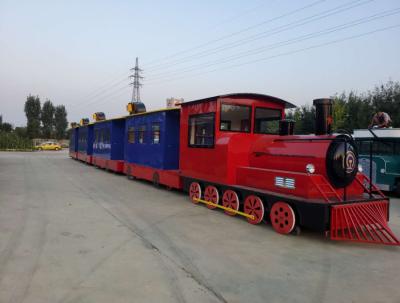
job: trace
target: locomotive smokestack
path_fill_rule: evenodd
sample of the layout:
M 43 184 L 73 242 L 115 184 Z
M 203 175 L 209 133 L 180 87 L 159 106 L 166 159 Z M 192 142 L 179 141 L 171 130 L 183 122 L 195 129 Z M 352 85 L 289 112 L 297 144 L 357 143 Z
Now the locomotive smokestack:
M 313 100 L 313 104 L 315 107 L 316 111 L 315 130 L 315 134 L 318 135 L 322 135 L 331 134 L 332 130 L 332 121 L 333 123 L 332 114 L 332 110 L 333 100 L 328 98 L 325 98 L 321 99 L 317 99 Z

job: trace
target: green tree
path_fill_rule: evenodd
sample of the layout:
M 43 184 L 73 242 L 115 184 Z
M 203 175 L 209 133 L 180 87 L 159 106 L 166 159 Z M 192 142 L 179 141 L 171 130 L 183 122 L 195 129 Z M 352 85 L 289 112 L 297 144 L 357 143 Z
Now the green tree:
M 47 100 L 48 101 L 44 102 L 41 110 L 41 121 L 43 126 L 42 127 L 42 136 L 45 138 L 52 138 L 54 127 L 54 121 L 55 109 L 51 101 Z
M 308 105 L 304 105 L 295 109 L 289 117 L 295 121 L 295 126 L 294 130 L 295 134 L 309 134 L 314 132 L 315 128 L 315 111 L 314 107 Z
M 22 138 L 27 138 L 27 128 L 25 127 L 15 127 L 14 132 L 16 135 Z
M 67 113 L 64 105 L 60 105 L 55 107 L 55 130 L 56 138 L 58 139 L 62 139 L 66 137 L 66 131 L 68 124 L 67 117 Z
M 333 131 L 347 129 L 346 123 L 347 111 L 346 107 L 346 103 L 343 97 L 342 98 L 334 97 L 333 100 L 333 110 L 332 108 L 333 114 Z
M 4 132 L 8 132 L 8 133 L 13 131 L 13 127 L 12 124 L 5 122 L 6 123 L 2 123 L 0 126 L 0 130 Z
M 29 138 L 35 138 L 39 137 L 40 133 L 40 117 L 41 111 L 40 100 L 38 96 L 34 97 L 34 96 L 29 95 L 25 104 L 24 110 L 27 118 L 27 134 Z

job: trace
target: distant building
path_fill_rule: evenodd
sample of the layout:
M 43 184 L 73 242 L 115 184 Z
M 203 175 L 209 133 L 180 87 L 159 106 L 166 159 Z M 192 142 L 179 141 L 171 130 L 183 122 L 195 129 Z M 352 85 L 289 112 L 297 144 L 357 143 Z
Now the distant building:
M 184 99 L 183 98 L 177 99 L 179 98 L 170 97 L 172 98 L 167 98 L 166 101 L 166 107 L 169 108 L 175 108 L 180 107 L 180 104 L 184 102 Z

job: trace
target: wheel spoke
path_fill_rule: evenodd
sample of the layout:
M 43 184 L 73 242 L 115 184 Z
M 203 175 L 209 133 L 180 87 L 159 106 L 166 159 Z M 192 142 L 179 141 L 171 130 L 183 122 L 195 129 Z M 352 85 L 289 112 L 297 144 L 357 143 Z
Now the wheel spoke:
M 245 199 L 244 204 L 244 211 L 245 213 L 253 216 L 253 219 L 249 218 L 247 218 L 248 222 L 252 224 L 258 224 L 262 222 L 264 215 L 264 206 L 262 201 L 259 197 L 254 195 L 250 195 Z

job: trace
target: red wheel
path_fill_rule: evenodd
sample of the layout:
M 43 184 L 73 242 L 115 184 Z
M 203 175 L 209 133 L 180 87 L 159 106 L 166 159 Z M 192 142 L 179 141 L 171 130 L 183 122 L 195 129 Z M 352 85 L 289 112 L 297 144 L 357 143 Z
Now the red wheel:
M 214 186 L 207 186 L 205 189 L 204 196 L 204 200 L 207 201 L 217 204 L 219 203 L 219 194 L 217 188 Z M 215 209 L 217 207 L 206 204 L 207 208 L 211 209 Z
M 201 187 L 199 183 L 197 182 L 193 182 L 190 184 L 189 193 L 190 199 L 191 199 L 193 203 L 200 203 L 194 199 L 200 199 L 201 197 Z
M 250 195 L 245 199 L 244 204 L 244 211 L 246 214 L 253 215 L 254 219 L 247 218 L 248 222 L 252 224 L 258 224 L 263 220 L 264 214 L 264 206 L 262 201 L 259 197 L 254 195 Z
M 230 208 L 237 211 L 239 210 L 239 200 L 238 196 L 235 191 L 231 190 L 226 190 L 223 195 L 222 199 L 222 203 L 224 207 Z M 225 209 L 225 213 L 232 216 L 236 215 L 236 213 L 226 210 Z
M 284 234 L 288 234 L 294 229 L 296 220 L 294 211 L 290 205 L 284 202 L 277 202 L 272 206 L 270 215 L 271 223 L 274 229 L 279 233 Z

